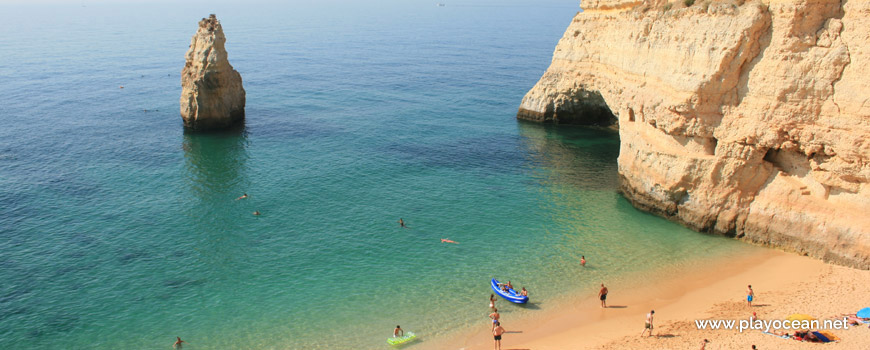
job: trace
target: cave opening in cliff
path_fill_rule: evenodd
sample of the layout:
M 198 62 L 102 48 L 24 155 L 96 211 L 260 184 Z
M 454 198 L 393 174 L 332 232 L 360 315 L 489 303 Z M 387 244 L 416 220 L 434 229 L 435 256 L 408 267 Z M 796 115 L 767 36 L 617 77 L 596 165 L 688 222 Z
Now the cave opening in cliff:
M 617 124 L 617 118 L 608 105 L 600 92 L 596 91 L 581 89 L 572 90 L 568 95 L 569 99 L 555 108 L 553 117 L 553 121 L 559 124 L 572 124 L 610 127 Z

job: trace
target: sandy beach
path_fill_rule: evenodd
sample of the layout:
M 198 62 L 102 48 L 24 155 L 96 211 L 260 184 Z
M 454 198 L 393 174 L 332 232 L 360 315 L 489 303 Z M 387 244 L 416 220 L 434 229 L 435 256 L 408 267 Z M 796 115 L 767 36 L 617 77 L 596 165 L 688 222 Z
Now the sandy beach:
M 870 296 L 866 286 L 870 285 L 870 272 L 832 265 L 810 258 L 773 250 L 761 250 L 744 258 L 712 261 L 691 271 L 667 274 L 655 285 L 638 285 L 630 282 L 608 285 L 611 291 L 607 309 L 602 309 L 595 295 L 575 298 L 556 308 L 520 320 L 512 320 L 503 316 L 503 323 L 508 332 L 502 341 L 502 349 L 699 349 L 704 338 L 711 340 L 705 349 L 750 349 L 753 344 L 759 349 L 808 348 L 866 349 L 870 341 L 870 324 L 832 331 L 841 340 L 827 344 L 805 343 L 764 334 L 759 330 L 698 330 L 694 320 L 713 319 L 748 319 L 754 311 L 761 320 L 784 319 L 794 313 L 808 314 L 819 319 L 842 319 L 841 314 L 854 313 L 862 307 L 870 306 Z M 438 344 L 421 344 L 421 348 L 454 349 L 493 349 L 493 343 L 487 320 L 482 318 L 480 327 Z M 639 337 L 647 312 L 656 309 L 653 337 Z M 745 289 L 751 283 L 757 298 L 750 309 L 745 300 Z

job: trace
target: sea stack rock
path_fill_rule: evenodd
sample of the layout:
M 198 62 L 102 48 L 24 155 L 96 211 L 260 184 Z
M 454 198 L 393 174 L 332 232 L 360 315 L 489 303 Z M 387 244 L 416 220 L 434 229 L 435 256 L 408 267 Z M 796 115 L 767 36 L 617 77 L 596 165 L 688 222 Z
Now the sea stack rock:
M 578 12 L 556 47 L 550 68 L 522 100 L 517 118 L 556 123 L 606 124 L 611 120 L 618 124 L 620 143 L 618 166 L 622 192 L 636 207 L 675 220 L 697 230 L 725 234 L 763 245 L 775 246 L 835 263 L 870 269 L 870 78 L 870 2 L 829 0 L 689 1 L 583 0 L 583 12 Z
M 181 75 L 182 92 L 180 99 L 180 111 L 186 128 L 197 130 L 219 129 L 229 127 L 244 120 L 245 96 L 241 76 L 229 63 L 225 46 L 226 39 L 219 21 L 212 13 L 208 18 L 204 18 L 200 21 L 198 30 L 192 37 L 190 47 L 186 54 L 186 62 Z

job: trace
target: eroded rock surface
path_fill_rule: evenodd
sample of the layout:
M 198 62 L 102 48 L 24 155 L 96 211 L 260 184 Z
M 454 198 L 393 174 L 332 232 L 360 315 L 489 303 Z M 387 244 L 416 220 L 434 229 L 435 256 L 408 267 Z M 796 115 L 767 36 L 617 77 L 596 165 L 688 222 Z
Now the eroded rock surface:
M 845 265 L 870 269 L 870 92 L 870 2 L 821 0 L 719 1 L 697 1 L 689 7 L 684 2 L 587 0 L 557 45 L 551 66 L 521 103 L 518 118 L 561 123 L 607 124 L 607 112 L 618 122 L 621 141 L 618 163 L 623 192 L 637 207 L 681 222 L 697 230 L 733 235 L 757 243 L 775 246 Z
M 213 14 L 208 18 L 203 18 L 199 23 L 199 28 L 191 40 L 190 47 L 186 54 L 186 62 L 181 75 L 182 91 L 180 101 L 180 109 L 185 127 L 198 130 L 227 128 L 245 119 L 245 91 L 242 85 L 241 75 L 229 64 L 225 47 L 226 40 L 220 23 Z

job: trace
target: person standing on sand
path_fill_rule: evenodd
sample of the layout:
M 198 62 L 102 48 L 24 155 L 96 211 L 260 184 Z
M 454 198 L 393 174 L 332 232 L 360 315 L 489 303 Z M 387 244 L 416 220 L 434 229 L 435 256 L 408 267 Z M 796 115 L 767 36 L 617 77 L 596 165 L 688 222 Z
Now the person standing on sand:
M 494 294 L 491 294 L 489 302 L 489 306 L 491 309 L 495 309 L 495 306 L 494 306 L 496 299 L 494 296 Z
M 489 315 L 489 316 L 492 320 L 492 324 L 493 324 L 492 328 L 494 329 L 499 322 L 500 315 L 498 312 L 497 308 L 493 308 L 494 312 Z
M 606 303 L 606 298 L 609 291 L 607 287 L 606 288 L 602 282 L 601 287 L 601 288 L 598 295 L 601 302 L 601 307 L 603 308 L 607 308 Z
M 494 350 L 501 350 L 501 340 L 502 336 L 505 332 L 505 329 L 501 327 L 500 323 L 495 321 L 494 326 L 492 332 L 493 332 L 494 340 Z
M 752 302 L 754 299 L 754 292 L 752 289 L 751 285 L 748 285 L 747 292 L 747 300 L 749 307 L 752 307 Z
M 178 349 L 182 348 L 182 343 L 185 343 L 185 341 L 181 340 L 180 337 L 177 337 L 177 341 L 174 343 L 173 347 Z
M 647 330 L 649 330 L 649 335 L 647 336 L 652 336 L 653 326 L 653 319 L 655 311 L 651 309 L 651 312 L 647 314 L 645 323 L 645 327 L 640 336 L 642 337 Z
M 581 266 L 585 266 L 586 262 L 585 256 L 581 255 L 581 261 L 580 259 Z

